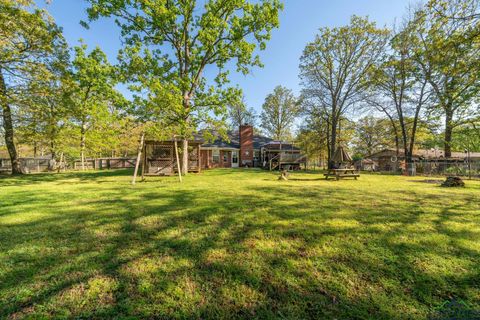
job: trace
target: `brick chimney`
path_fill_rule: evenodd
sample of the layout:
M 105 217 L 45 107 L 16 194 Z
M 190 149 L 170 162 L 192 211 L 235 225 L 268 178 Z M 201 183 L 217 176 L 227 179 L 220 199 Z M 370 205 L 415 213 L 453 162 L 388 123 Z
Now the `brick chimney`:
M 241 125 L 239 130 L 240 150 L 240 156 L 239 158 L 241 167 L 253 167 L 254 150 L 253 147 L 253 127 L 250 125 Z

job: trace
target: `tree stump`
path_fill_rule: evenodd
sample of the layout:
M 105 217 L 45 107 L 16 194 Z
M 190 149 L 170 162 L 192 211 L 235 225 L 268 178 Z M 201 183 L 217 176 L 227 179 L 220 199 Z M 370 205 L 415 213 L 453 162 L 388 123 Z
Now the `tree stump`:
M 287 170 L 282 170 L 281 172 L 281 176 L 277 179 L 280 180 L 288 181 L 289 173 Z
M 465 184 L 463 180 L 459 177 L 447 177 L 446 181 L 442 183 L 441 187 L 465 187 Z

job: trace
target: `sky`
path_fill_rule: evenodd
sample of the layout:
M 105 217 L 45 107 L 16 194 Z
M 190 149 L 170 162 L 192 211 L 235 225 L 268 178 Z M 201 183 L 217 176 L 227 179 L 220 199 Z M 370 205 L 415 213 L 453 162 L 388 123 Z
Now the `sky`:
M 368 16 L 380 26 L 392 26 L 395 21 L 403 16 L 410 1 L 406 0 L 284 0 L 284 10 L 280 16 L 280 28 L 273 31 L 272 38 L 269 42 L 265 51 L 259 52 L 264 68 L 254 68 L 251 74 L 244 76 L 232 70 L 230 78 L 233 85 L 238 85 L 243 89 L 248 107 L 252 107 L 259 113 L 265 98 L 278 84 L 291 89 L 297 94 L 301 91 L 299 76 L 299 60 L 306 44 L 312 42 L 320 27 L 333 27 L 348 24 L 352 15 Z M 121 47 L 121 42 L 119 30 L 112 20 L 103 19 L 92 24 L 88 31 L 78 23 L 86 18 L 86 2 L 82 0 L 53 0 L 51 4 L 45 5 L 43 1 L 38 0 L 38 5 L 46 8 L 63 29 L 65 38 L 71 46 L 78 44 L 78 40 L 82 39 L 91 48 L 98 46 L 107 54 L 111 62 L 115 63 L 118 51 Z M 215 70 L 213 66 L 209 71 L 214 74 Z

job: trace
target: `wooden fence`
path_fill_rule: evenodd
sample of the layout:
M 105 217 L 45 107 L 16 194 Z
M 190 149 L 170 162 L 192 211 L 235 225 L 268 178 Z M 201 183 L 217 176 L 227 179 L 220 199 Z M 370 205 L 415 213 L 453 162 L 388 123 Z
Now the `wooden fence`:
M 34 173 L 42 172 L 46 172 L 52 169 L 55 165 L 52 159 L 44 158 L 20 158 L 19 160 L 22 168 L 27 172 L 36 172 Z M 12 168 L 10 159 L 0 159 L 0 172 L 10 172 Z
M 102 170 L 134 168 L 135 167 L 136 159 L 134 158 L 90 158 L 85 160 L 84 165 L 85 170 Z M 73 170 L 82 170 L 82 164 L 81 160 L 75 160 L 73 164 Z

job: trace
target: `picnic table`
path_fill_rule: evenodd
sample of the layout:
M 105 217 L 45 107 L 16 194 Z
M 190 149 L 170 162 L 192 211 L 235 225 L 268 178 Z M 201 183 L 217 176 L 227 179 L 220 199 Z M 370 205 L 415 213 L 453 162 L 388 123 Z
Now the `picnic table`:
M 354 178 L 356 181 L 359 176 L 360 178 L 360 174 L 357 173 L 355 169 L 328 169 L 327 173 L 324 174 L 325 178 L 325 179 L 334 178 L 337 180 L 339 180 L 343 178 Z

